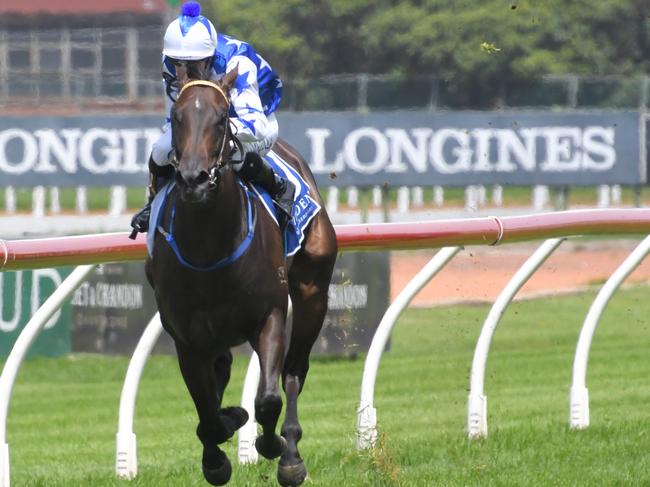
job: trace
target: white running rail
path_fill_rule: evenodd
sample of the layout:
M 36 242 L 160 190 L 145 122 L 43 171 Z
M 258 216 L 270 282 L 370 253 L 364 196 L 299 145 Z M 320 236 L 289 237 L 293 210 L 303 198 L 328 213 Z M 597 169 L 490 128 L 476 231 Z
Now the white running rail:
M 70 238 L 69 248 L 61 247 L 60 239 L 20 242 L 0 241 L 0 270 L 27 269 L 38 265 L 42 268 L 58 265 L 92 264 L 78 266 L 45 302 L 29 321 L 19 336 L 5 364 L 0 380 L 0 487 L 9 487 L 9 449 L 6 439 L 7 417 L 12 390 L 18 370 L 27 351 L 42 328 L 95 267 L 95 263 L 133 260 L 135 251 L 132 244 L 126 245 L 121 235 L 86 236 L 88 248 L 81 248 L 77 237 Z M 530 223 L 518 216 L 507 220 L 508 228 L 499 218 L 490 218 L 490 226 L 482 219 L 467 220 L 467 244 L 477 244 L 476 234 L 484 231 L 482 244 L 495 245 L 502 241 L 505 233 L 512 241 L 529 240 L 543 236 L 562 236 L 545 242 L 524 266 L 539 266 L 545 259 L 546 248 L 550 254 L 565 236 L 609 231 L 633 234 L 646 232 L 650 226 L 650 210 L 640 209 L 627 212 L 612 210 L 565 212 L 536 216 Z M 443 247 L 434 257 L 408 284 L 384 315 L 373 339 L 364 367 L 357 421 L 359 449 L 371 447 L 376 440 L 376 411 L 373 406 L 375 382 L 381 355 L 396 320 L 417 293 L 462 247 Z M 576 351 L 570 406 L 572 427 L 586 427 L 589 423 L 588 396 L 585 381 L 588 352 L 598 320 L 610 298 L 623 281 L 650 251 L 650 237 L 646 237 L 607 282 L 592 305 L 581 332 Z M 133 478 L 137 474 L 136 445 L 133 429 L 133 416 L 138 383 L 147 358 L 160 333 L 160 322 L 153 319 L 147 327 L 132 359 L 122 392 L 117 442 L 116 469 L 122 477 Z M 370 228 L 360 229 L 358 238 L 372 248 L 396 246 L 400 249 L 409 240 L 408 248 L 423 248 L 442 244 L 459 245 L 459 235 L 446 229 L 447 222 L 428 222 L 428 226 L 420 222 L 415 229 L 406 224 L 398 231 L 389 225 L 373 227 L 374 238 L 367 239 Z M 259 362 L 255 356 L 251 358 L 241 403 L 254 419 L 254 399 L 259 378 Z M 468 412 L 477 411 L 485 418 L 486 406 L 483 384 L 487 348 L 486 347 L 478 386 L 477 364 L 473 363 L 470 399 L 476 393 L 480 398 L 477 406 L 468 405 Z M 254 442 L 257 428 L 253 420 L 244 426 L 239 445 L 248 445 L 248 450 L 241 449 L 237 458 L 247 463 L 255 460 Z M 496 303 L 491 312 L 498 318 L 526 278 L 523 267 L 515 275 L 499 299 L 509 299 L 502 303 L 503 309 L 499 312 Z M 344 248 L 349 250 L 357 248 L 350 244 L 350 233 L 341 227 Z M 481 333 L 488 346 L 497 321 Z M 487 433 L 487 421 L 479 418 L 473 422 Z M 516 283 L 520 272 L 523 277 L 521 284 Z M 485 236 L 496 232 L 496 240 Z
M 96 265 L 83 265 L 75 268 L 72 272 L 34 314 L 21 332 L 8 357 L 0 377 L 0 487 L 9 487 L 10 481 L 9 446 L 6 440 L 6 430 L 9 405 L 13 388 L 18 371 L 26 354 L 39 333 L 50 319 L 90 273 L 95 269 Z
M 602 287 L 594 301 L 590 307 L 583 324 L 577 344 L 573 367 L 572 384 L 570 389 L 569 420 L 570 428 L 579 429 L 587 428 L 590 422 L 589 411 L 589 397 L 586 385 L 586 375 L 589 352 L 594 333 L 603 312 L 612 296 L 622 283 L 636 267 L 640 264 L 650 251 L 650 235 L 642 241 L 617 269 Z
M 132 479 L 137 475 L 137 455 L 136 436 L 133 429 L 137 392 L 141 376 L 148 357 L 151 353 L 163 330 L 159 313 L 156 313 L 147 326 L 137 345 L 128 367 L 120 398 L 118 426 L 118 431 L 116 435 L 116 460 L 115 467 L 117 476 L 121 478 Z
M 255 447 L 255 441 L 257 437 L 257 424 L 255 418 L 255 412 L 254 403 L 258 387 L 260 375 L 260 366 L 257 354 L 253 350 L 245 378 L 242 394 L 241 405 L 248 412 L 249 418 L 248 422 L 238 431 L 238 462 L 241 464 L 253 464 L 258 462 L 258 453 Z
M 485 321 L 475 348 L 470 377 L 470 390 L 468 398 L 467 427 L 468 436 L 470 439 L 487 437 L 487 398 L 484 393 L 484 381 L 487 358 L 492 338 L 502 316 L 516 294 L 521 288 L 563 241 L 563 238 L 547 239 L 516 272 L 497 298 Z
M 361 388 L 360 403 L 357 412 L 357 449 L 365 449 L 374 447 L 377 437 L 377 418 L 374 406 L 374 390 L 379 363 L 392 329 L 400 315 L 419 291 L 459 252 L 463 247 L 445 247 L 439 250 L 424 268 L 408 283 L 385 313 L 374 335 L 365 361 Z

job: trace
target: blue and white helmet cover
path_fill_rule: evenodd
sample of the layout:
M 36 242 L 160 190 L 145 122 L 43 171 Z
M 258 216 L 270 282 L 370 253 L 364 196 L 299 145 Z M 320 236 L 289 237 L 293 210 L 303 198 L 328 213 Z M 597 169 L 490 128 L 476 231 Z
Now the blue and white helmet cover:
M 177 72 L 171 59 L 188 60 L 199 60 L 213 56 L 213 71 L 219 77 L 225 74 L 229 62 L 235 57 L 244 56 L 254 63 L 257 69 L 257 80 L 259 94 L 265 116 L 275 112 L 282 98 L 282 81 L 266 60 L 260 56 L 250 44 L 236 39 L 230 36 L 218 33 L 211 21 L 200 14 L 200 5 L 196 2 L 191 1 L 184 4 L 182 8 L 181 15 L 170 24 L 165 34 L 163 56 L 164 69 L 175 78 Z M 241 91 L 246 88 L 248 82 L 244 74 L 240 73 L 234 88 Z
M 180 16 L 169 24 L 164 36 L 164 42 L 163 55 L 174 59 L 185 60 L 200 60 L 212 56 L 217 44 L 217 32 L 210 20 L 200 14 L 200 5 L 196 2 L 188 2 L 183 5 Z

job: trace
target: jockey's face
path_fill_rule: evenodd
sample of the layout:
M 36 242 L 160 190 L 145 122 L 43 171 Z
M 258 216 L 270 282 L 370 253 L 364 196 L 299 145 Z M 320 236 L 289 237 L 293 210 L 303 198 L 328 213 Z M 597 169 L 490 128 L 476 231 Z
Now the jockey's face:
M 210 78 L 210 70 L 212 57 L 199 60 L 180 60 L 174 59 L 173 63 L 176 69 L 177 78 L 182 86 L 188 79 L 206 80 Z

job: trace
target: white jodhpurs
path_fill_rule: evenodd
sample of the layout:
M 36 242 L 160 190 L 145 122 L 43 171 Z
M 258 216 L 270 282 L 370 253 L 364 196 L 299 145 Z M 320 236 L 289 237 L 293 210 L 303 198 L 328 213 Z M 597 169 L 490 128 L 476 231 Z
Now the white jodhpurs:
M 163 132 L 152 146 L 152 151 L 151 156 L 156 165 L 161 166 L 165 166 L 169 164 L 170 160 L 170 155 L 172 148 L 171 125 L 168 123 L 163 126 Z
M 242 143 L 244 152 L 256 152 L 263 156 L 269 151 L 278 138 L 279 130 L 279 125 L 276 117 L 273 112 L 267 118 L 267 133 L 263 139 L 251 142 Z M 171 128 L 171 124 L 165 124 L 161 135 L 152 146 L 152 160 L 159 166 L 164 166 L 170 164 L 170 156 L 172 149 Z M 235 170 L 240 170 L 242 159 L 241 155 L 237 154 L 239 161 L 233 160 L 233 166 Z

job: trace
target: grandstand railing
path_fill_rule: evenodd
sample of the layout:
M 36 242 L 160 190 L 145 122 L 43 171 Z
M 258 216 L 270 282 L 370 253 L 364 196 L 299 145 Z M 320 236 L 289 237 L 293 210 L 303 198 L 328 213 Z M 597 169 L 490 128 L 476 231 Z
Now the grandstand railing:
M 340 251 L 419 249 L 442 248 L 405 288 L 388 309 L 377 330 L 365 362 L 357 420 L 358 448 L 372 447 L 377 437 L 376 412 L 374 405 L 375 380 L 385 343 L 399 316 L 419 290 L 449 262 L 466 245 L 488 245 L 546 239 L 542 245 L 516 273 L 497 299 L 485 322 L 476 347 L 471 373 L 467 423 L 469 438 L 487 436 L 487 400 L 482 386 L 490 342 L 501 317 L 519 289 L 566 237 L 582 235 L 650 234 L 650 209 L 626 210 L 582 210 L 499 218 L 495 217 L 411 223 L 337 226 L 336 230 Z M 6 424 L 10 400 L 17 373 L 29 347 L 48 320 L 99 263 L 122 261 L 142 261 L 146 255 L 145 241 L 130 241 L 126 233 L 16 241 L 0 240 L 0 271 L 7 271 L 69 265 L 78 266 L 34 315 L 21 333 L 8 358 L 0 378 L 0 487 L 9 486 L 9 448 L 6 438 Z M 650 237 L 646 237 L 604 285 L 591 307 L 583 325 L 575 354 L 569 411 L 570 427 L 583 428 L 589 425 L 588 392 L 585 379 L 588 353 L 595 329 L 608 301 L 622 282 L 650 251 Z M 162 329 L 156 315 L 146 328 L 130 363 L 121 398 L 115 470 L 120 477 L 133 478 L 137 473 L 136 437 L 132 427 L 138 383 L 147 358 Z M 258 456 L 253 447 L 256 427 L 253 419 L 239 432 L 239 462 L 255 462 Z M 252 356 L 241 402 L 253 418 L 252 405 L 259 373 L 257 358 Z

